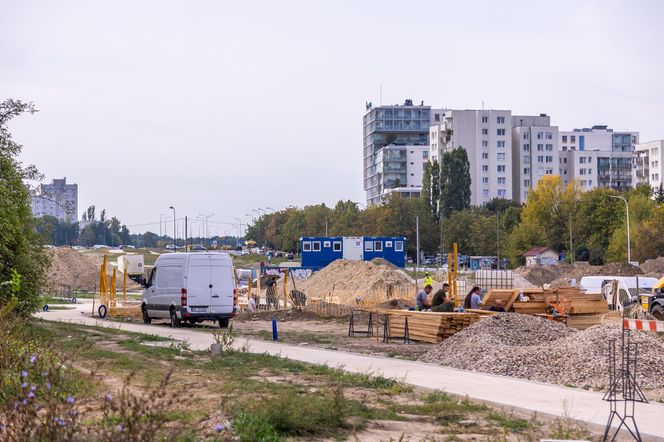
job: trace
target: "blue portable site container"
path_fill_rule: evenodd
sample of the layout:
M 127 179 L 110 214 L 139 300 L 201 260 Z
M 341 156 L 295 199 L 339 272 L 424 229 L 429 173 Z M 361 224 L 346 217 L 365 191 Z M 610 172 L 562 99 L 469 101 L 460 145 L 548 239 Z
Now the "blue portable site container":
M 301 237 L 300 242 L 300 248 L 303 268 L 320 269 L 337 259 L 358 260 L 368 261 L 376 258 L 382 258 L 399 267 L 405 267 L 405 237 Z

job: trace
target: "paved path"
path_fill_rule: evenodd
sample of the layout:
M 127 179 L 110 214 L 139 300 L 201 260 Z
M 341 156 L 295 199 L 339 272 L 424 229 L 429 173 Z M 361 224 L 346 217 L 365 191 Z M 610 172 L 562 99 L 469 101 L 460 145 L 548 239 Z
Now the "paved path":
M 603 429 L 608 417 L 609 404 L 602 401 L 602 393 L 593 392 L 507 377 L 465 371 L 431 364 L 299 346 L 256 340 L 243 340 L 238 345 L 248 344 L 249 351 L 277 355 L 300 361 L 339 367 L 351 372 L 375 372 L 387 377 L 396 378 L 414 386 L 435 389 L 512 409 L 549 416 L 562 417 L 566 416 L 584 422 L 595 431 Z M 193 350 L 207 350 L 213 342 L 213 335 L 208 332 L 185 328 L 175 329 L 160 324 L 148 325 L 97 320 L 82 313 L 90 313 L 91 305 L 80 304 L 75 309 L 40 312 L 36 316 L 44 319 L 115 328 L 133 332 L 145 333 L 182 340 L 187 340 Z M 636 418 L 644 440 L 664 442 L 664 405 L 656 403 L 646 404 L 637 404 Z

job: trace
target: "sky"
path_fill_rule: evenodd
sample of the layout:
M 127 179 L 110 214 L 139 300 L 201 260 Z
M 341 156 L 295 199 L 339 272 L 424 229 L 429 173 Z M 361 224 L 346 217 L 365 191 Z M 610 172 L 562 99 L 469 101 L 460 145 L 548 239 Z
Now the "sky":
M 11 98 L 34 102 L 40 112 L 13 120 L 9 128 L 24 148 L 21 161 L 36 165 L 48 180 L 65 177 L 79 186 L 79 215 L 91 204 L 126 223 L 132 232 L 159 231 L 161 217 L 174 205 L 178 217 L 213 213 L 210 233 L 235 234 L 238 217 L 245 225 L 256 211 L 323 203 L 333 206 L 339 199 L 365 202 L 362 179 L 362 118 L 368 101 L 382 104 L 397 104 L 409 99 L 439 108 L 466 109 L 511 109 L 514 114 L 549 114 L 562 131 L 604 123 L 617 130 L 638 130 L 642 141 L 664 138 L 664 26 L 664 2 L 652 1 L 441 1 L 342 0 L 316 1 L 116 1 L 112 2 L 0 0 L 0 100 Z

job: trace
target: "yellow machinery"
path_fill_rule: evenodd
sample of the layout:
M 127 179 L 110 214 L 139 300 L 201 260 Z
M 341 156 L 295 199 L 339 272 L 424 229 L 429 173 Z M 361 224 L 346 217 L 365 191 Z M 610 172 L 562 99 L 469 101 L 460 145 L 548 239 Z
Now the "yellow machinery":
M 460 301 L 458 296 L 457 287 L 458 258 L 458 247 L 456 241 L 453 245 L 453 253 L 448 253 L 448 282 L 450 289 L 451 296 L 454 301 L 456 307 L 460 307 Z

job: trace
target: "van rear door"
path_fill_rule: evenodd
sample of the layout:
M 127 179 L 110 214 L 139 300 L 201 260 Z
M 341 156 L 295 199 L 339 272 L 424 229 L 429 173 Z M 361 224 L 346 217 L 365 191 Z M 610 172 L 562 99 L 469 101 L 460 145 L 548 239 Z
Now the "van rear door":
M 191 313 L 209 313 L 210 303 L 210 292 L 211 288 L 210 271 L 210 262 L 209 255 L 201 254 L 190 255 L 187 276 L 187 282 L 186 286 L 187 292 L 187 304 Z
M 211 308 L 211 313 L 216 314 L 228 314 L 233 312 L 234 306 L 234 292 L 235 285 L 233 273 L 232 262 L 229 256 L 225 255 L 211 255 L 210 264 L 210 268 L 211 274 L 210 278 L 211 284 L 210 294 L 211 298 L 210 304 Z

